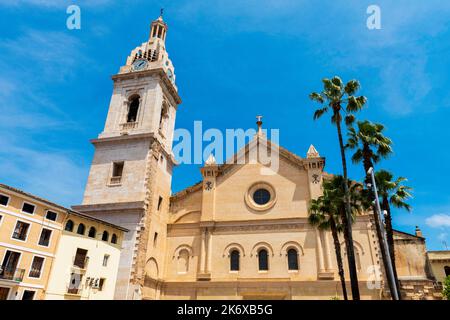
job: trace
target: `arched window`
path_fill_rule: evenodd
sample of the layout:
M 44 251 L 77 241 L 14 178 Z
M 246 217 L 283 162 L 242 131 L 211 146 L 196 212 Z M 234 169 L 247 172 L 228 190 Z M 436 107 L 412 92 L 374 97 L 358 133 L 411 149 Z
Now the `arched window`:
M 299 269 L 298 258 L 298 253 L 296 249 L 295 249 L 292 248 L 287 251 L 288 265 L 288 270 L 297 270 Z
M 444 270 L 446 277 L 449 276 L 450 276 L 450 266 L 446 266 L 445 265 Z
M 78 226 L 77 230 L 77 234 L 84 235 L 85 233 L 85 225 L 81 223 Z
M 357 246 L 354 246 L 354 254 L 356 270 L 358 272 L 360 272 L 362 268 L 361 261 L 361 255 L 359 250 Z M 347 255 L 346 249 L 344 247 L 343 256 L 345 257 L 344 261 L 345 267 L 345 273 L 347 273 L 349 272 L 348 265 L 348 261 L 346 257 Z
M 65 231 L 67 231 L 72 232 L 74 227 L 74 224 L 72 220 L 68 220 L 66 223 L 65 227 Z
M 239 271 L 240 265 L 239 267 L 240 259 L 240 254 L 238 250 L 232 250 L 230 254 L 230 271 Z
M 117 235 L 115 234 L 113 234 L 111 239 L 111 243 L 116 244 L 117 244 Z
M 160 38 L 161 38 L 162 32 L 162 27 L 160 27 L 159 26 L 158 31 L 157 37 Z
M 127 122 L 136 122 L 139 108 L 139 96 L 135 96 L 130 100 L 129 105 L 129 106 L 127 118 Z
M 264 271 L 268 270 L 268 253 L 266 249 L 261 249 L 258 253 L 258 261 L 259 269 L 260 271 Z
M 88 234 L 88 237 L 95 238 L 96 236 L 96 229 L 94 227 L 90 227 Z
M 183 249 L 179 252 L 177 260 L 177 267 L 178 273 L 187 273 L 189 269 L 189 254 L 188 250 L 184 249 Z
M 167 73 L 169 80 L 173 82 L 173 77 L 174 79 L 173 73 L 171 69 L 169 69 L 168 68 Z
M 163 133 L 165 132 L 166 124 L 168 116 L 168 110 L 166 102 L 165 104 L 164 102 L 161 108 L 161 111 L 159 125 L 159 131 L 160 129 Z
M 109 233 L 105 230 L 102 235 L 102 241 L 108 241 L 109 237 Z

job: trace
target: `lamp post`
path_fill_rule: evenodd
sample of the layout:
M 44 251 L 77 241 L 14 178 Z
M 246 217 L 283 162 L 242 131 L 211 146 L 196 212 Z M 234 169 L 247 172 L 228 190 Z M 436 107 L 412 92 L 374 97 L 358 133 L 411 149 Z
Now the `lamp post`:
M 378 193 L 375 179 L 373 167 L 371 167 L 367 173 L 371 175 L 372 185 L 373 190 L 375 195 L 376 213 L 379 217 L 379 226 L 381 231 L 383 248 L 386 253 L 387 257 L 386 256 L 387 265 L 385 266 L 390 284 L 393 289 L 391 293 L 393 300 L 399 300 L 398 294 L 397 287 L 394 275 L 392 263 L 388 245 L 384 226 L 383 222 L 381 209 L 379 201 Z

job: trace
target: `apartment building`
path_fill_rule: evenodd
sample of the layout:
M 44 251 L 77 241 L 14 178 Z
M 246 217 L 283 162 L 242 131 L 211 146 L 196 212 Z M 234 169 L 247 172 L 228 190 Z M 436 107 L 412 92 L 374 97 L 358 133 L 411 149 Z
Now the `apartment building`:
M 42 299 L 54 260 L 57 247 L 60 237 L 67 210 L 63 207 L 6 185 L 0 184 L 0 300 L 27 300 Z
M 90 217 L 10 186 L 0 184 L 0 300 L 75 299 L 112 299 L 114 293 L 122 241 L 125 229 L 95 218 Z M 74 277 L 84 282 L 73 282 Z
M 124 234 L 127 230 L 101 220 L 70 210 L 63 228 L 46 292 L 45 299 L 50 300 L 114 300 L 114 295 L 122 245 Z

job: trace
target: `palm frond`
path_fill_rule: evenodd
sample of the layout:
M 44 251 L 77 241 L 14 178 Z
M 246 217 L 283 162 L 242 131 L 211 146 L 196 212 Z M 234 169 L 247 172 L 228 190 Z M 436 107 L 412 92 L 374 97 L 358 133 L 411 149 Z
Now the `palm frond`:
M 340 77 L 336 76 L 334 76 L 331 81 L 339 90 L 340 92 L 343 88 L 343 83 Z
M 359 108 L 360 109 L 366 104 L 367 100 L 368 99 L 364 96 L 360 96 L 356 98 L 357 102 L 358 102 Z
M 322 79 L 322 80 L 325 91 L 327 91 L 331 90 L 332 84 L 331 80 L 327 78 L 326 78 Z
M 355 116 L 351 114 L 350 114 L 346 116 L 345 119 L 345 123 L 347 126 L 351 126 L 354 122 L 355 120 Z
M 359 82 L 356 80 L 349 80 L 345 86 L 344 90 L 346 94 L 350 96 L 353 95 L 359 90 L 360 86 Z
M 390 199 L 390 203 L 397 208 L 407 210 L 409 213 L 411 210 L 411 206 L 403 200 L 406 200 L 401 196 L 397 194 L 393 194 Z
M 375 175 L 378 191 L 381 196 L 389 199 L 389 203 L 398 208 L 403 208 L 410 212 L 411 207 L 406 201 L 412 197 L 410 192 L 413 188 L 403 185 L 403 183 L 408 180 L 404 177 L 400 177 L 395 180 L 393 178 L 393 174 L 385 170 L 381 170 L 375 173 Z
M 318 93 L 314 92 L 309 95 L 309 97 L 310 99 L 319 103 L 322 104 L 324 103 L 324 99 L 322 95 Z
M 361 162 L 363 158 L 363 151 L 361 149 L 357 149 L 355 153 L 353 155 L 351 159 L 352 159 L 352 162 L 356 164 Z
M 324 114 L 328 111 L 328 107 L 324 107 L 324 108 L 319 109 L 314 112 L 313 119 L 316 120 L 318 119 Z

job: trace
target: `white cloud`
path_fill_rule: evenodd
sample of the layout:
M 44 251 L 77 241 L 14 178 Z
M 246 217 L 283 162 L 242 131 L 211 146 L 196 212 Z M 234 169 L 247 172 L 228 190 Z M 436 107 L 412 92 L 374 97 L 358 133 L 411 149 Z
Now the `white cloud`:
M 436 214 L 426 218 L 426 220 L 425 221 L 428 226 L 435 228 L 441 228 L 450 227 L 450 215 L 448 214 Z

